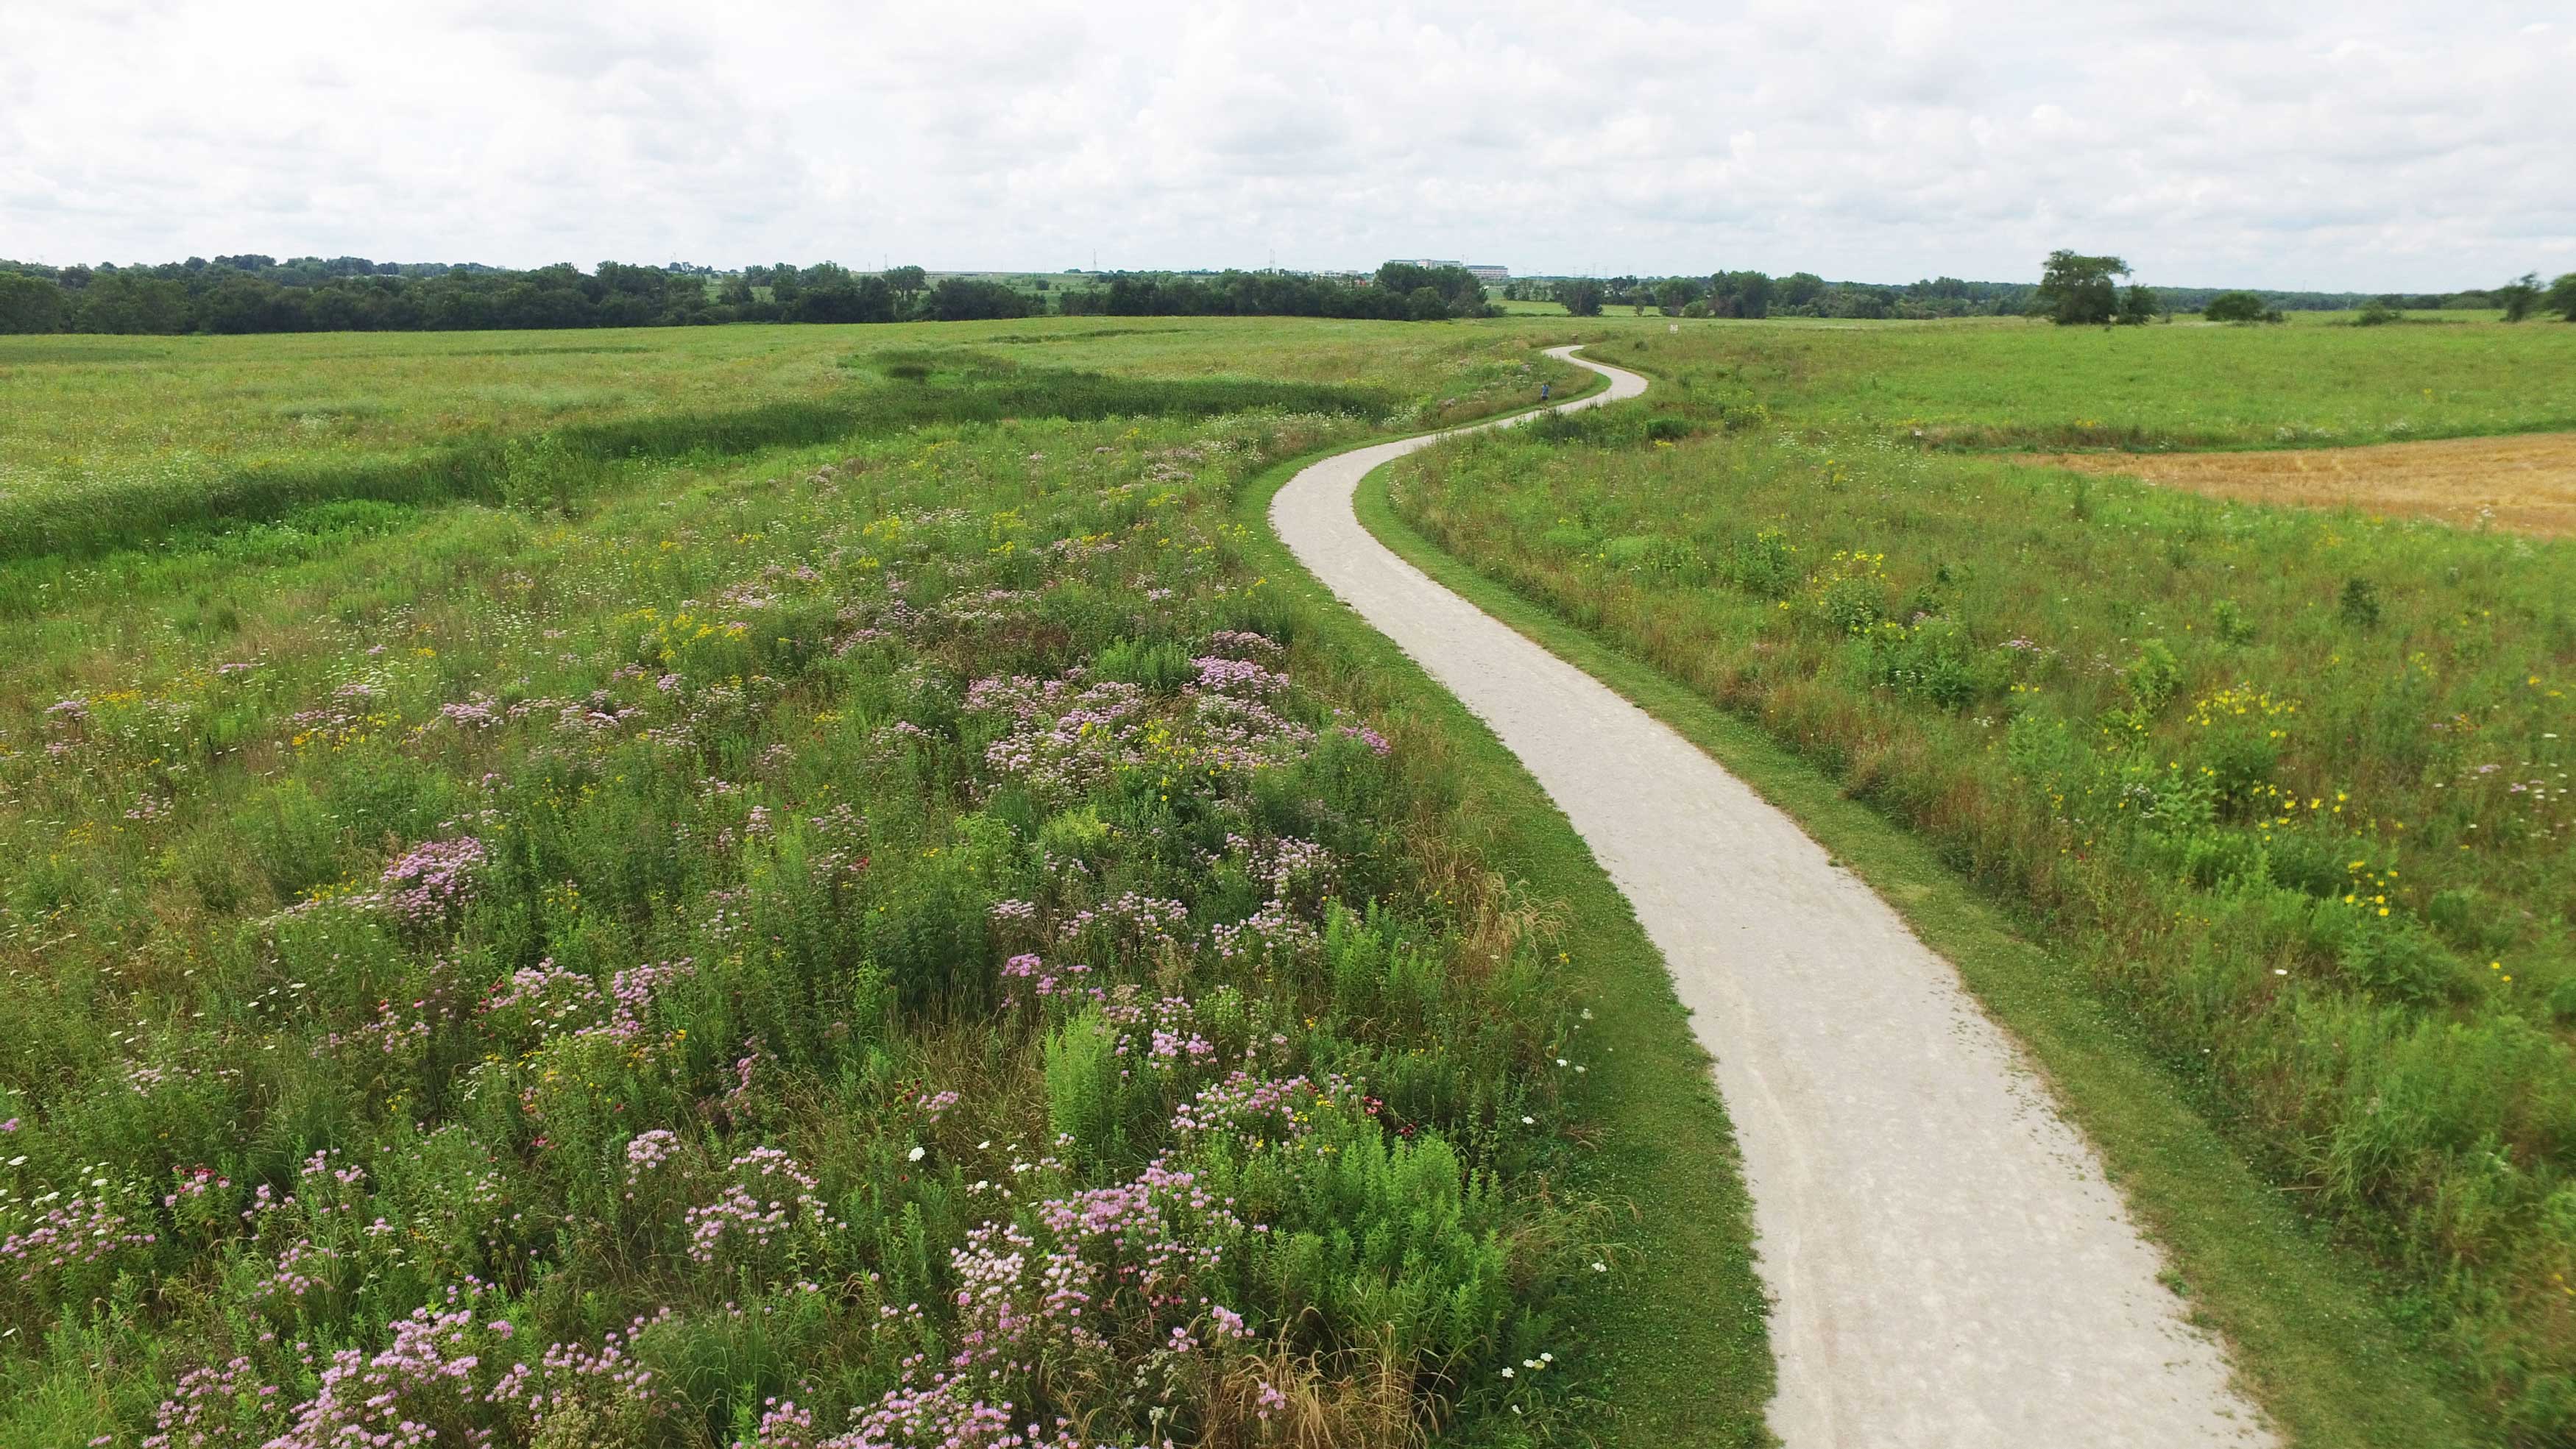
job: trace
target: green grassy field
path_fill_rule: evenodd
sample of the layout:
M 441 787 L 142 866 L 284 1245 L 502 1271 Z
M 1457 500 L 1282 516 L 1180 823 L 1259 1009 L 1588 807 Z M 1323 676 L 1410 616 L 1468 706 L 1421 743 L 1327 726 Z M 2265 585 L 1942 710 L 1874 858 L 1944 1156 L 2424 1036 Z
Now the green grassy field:
M 1475 412 L 1495 389 L 1521 386 L 1522 377 L 1460 370 L 1478 351 L 1455 330 L 1294 320 L 1055 319 L 954 328 L 939 324 L 861 327 L 743 327 L 506 334 L 330 334 L 278 337 L 0 339 L 0 556 L 116 546 L 170 527 L 264 517 L 346 496 L 408 503 L 460 496 L 500 502 L 514 488 L 569 486 L 548 474 L 640 460 L 709 463 L 753 448 L 795 445 L 954 419 L 886 376 L 878 355 L 975 344 L 992 363 L 1024 372 L 1017 393 L 947 400 L 1000 415 L 1206 410 L 1256 402 L 1290 407 L 1361 401 L 1391 426 L 1426 425 Z M 1103 371 L 1131 382 L 1201 384 L 1196 398 L 1165 388 L 1101 386 Z M 1313 388 L 1356 389 L 1366 397 L 1317 394 Z
M 1571 631 L 1560 647 L 1605 648 L 1734 718 L 1700 736 L 1831 839 L 1839 790 L 1920 844 L 1880 846 L 1876 879 L 2040 1053 L 2282 1418 L 2312 1443 L 2576 1443 L 2576 814 L 2568 806 L 2568 690 L 2576 681 L 2576 557 L 2566 546 L 2332 513 L 2261 509 L 1973 456 L 1965 444 L 2057 446 L 2079 431 L 2148 447 L 2281 441 L 2550 426 L 2576 390 L 2576 328 L 2150 329 L 2072 333 L 2005 323 L 1861 328 L 1722 325 L 1609 329 L 1596 355 L 1651 371 L 1659 386 L 1638 409 L 1463 440 L 1398 463 L 1388 483 L 1397 519 Z M 2230 1211 L 2200 1138 L 2140 1124 L 2140 1084 L 2190 1106 L 2343 1263 L 2320 1263 L 2267 1213 Z M 2417 1378 L 2369 1367 L 2393 1341 L 2475 1408 L 2476 1431 L 2409 1414 Z M 1971 885 L 1999 920 L 1986 934 L 1925 917 L 1925 890 Z M 2014 964 L 2014 933 L 2034 935 L 2063 966 Z M 2069 1048 L 2066 1022 L 2091 1010 L 2112 1026 Z M 2352 1330 L 2349 1301 L 2374 1302 L 2375 1332 Z
M 1458 351 L 1455 329 L 1284 319 L 1073 318 L 968 325 L 760 326 L 567 332 L 318 334 L 248 337 L 15 337 L 0 339 L 0 400 L 7 402 L 0 454 L 4 476 L 66 483 L 126 471 L 218 462 L 388 456 L 467 433 L 509 435 L 649 413 L 698 412 L 831 395 L 853 384 L 849 360 L 877 352 L 969 342 L 1045 365 L 1161 377 L 1224 375 L 1252 356 L 1263 379 L 1382 386 L 1441 372 L 1432 361 Z
M 126 360 L 9 364 L 11 435 L 71 436 L 97 396 L 165 419 L 119 419 L 19 519 L 94 521 L 74 555 L 19 551 L 1 574 L 14 647 L 0 667 L 0 1443 L 334 1444 L 410 1422 L 453 1442 L 805 1445 L 841 1432 L 971 1434 L 1002 1413 L 1043 1443 L 1171 1437 L 1214 1445 L 1604 1442 L 1758 1443 L 1770 1368 L 1726 1123 L 1656 959 L 1606 881 L 1503 753 L 1387 650 L 1295 582 L 1252 521 L 1291 457 L 1524 402 L 1558 371 L 1509 329 L 1058 324 L 637 334 L 647 352 L 525 352 L 515 386 L 617 391 L 561 412 L 476 410 L 499 338 L 255 339 Z M 216 446 L 229 399 L 382 393 L 365 441 L 273 434 L 255 455 L 311 487 L 191 516 L 170 457 Z M 356 489 L 424 460 L 488 458 L 398 498 Z
M 1641 333 L 1658 374 L 1700 408 L 1776 418 L 1820 434 L 1858 430 L 1893 440 L 1974 449 L 2184 449 L 2305 447 L 2576 428 L 2576 327 L 2549 323 L 2354 327 L 2325 325 L 2325 314 L 2298 314 L 2319 320 L 2275 328 L 2186 323 L 2114 329 L 2064 329 L 2026 318 L 1917 323 L 1684 321 L 1674 334 L 1657 318 L 1619 324 Z
M 2564 1246 L 2568 871 L 2554 718 L 2572 661 L 2563 551 L 2338 517 L 2266 514 L 1958 455 L 2110 431 L 2079 385 L 2122 400 L 2136 446 L 2267 446 L 2326 417 L 2351 438 L 2430 435 L 2399 380 L 2439 373 L 2470 423 L 2549 427 L 2566 343 L 2540 327 L 2051 330 L 2018 324 L 1743 324 L 1530 317 L 1445 325 L 1142 319 L 594 333 L 10 341 L 0 361 L 0 972 L 0 1252 L 0 1446 L 203 1432 L 209 1443 L 317 1443 L 366 1417 L 352 1386 L 447 1434 L 684 1446 L 811 1439 L 914 1400 L 954 1419 L 974 1397 L 936 1366 L 963 1352 L 1019 1410 L 1211 1442 L 1758 1443 L 1770 1369 L 1732 1144 L 1657 956 L 1559 816 L 1476 722 L 1305 584 L 1260 525 L 1292 455 L 1483 415 L 1579 381 L 1534 348 L 1587 335 L 1660 379 L 1641 408 L 1430 453 L 1402 492 L 1407 517 L 1572 623 L 1603 669 L 1708 742 L 1882 883 L 2046 1061 L 2270 1407 L 2308 1443 L 2473 1443 L 2442 1402 L 2470 1398 L 2524 1444 L 2566 1433 Z M 1073 1326 L 1039 1275 L 1115 1284 L 1137 1251 L 1170 1275 Z M 1911 437 L 1938 401 L 1946 449 Z
M 2465 1449 L 2485 1443 L 2472 1408 L 2374 1293 L 2370 1266 L 2334 1249 L 2287 1196 L 2253 1168 L 2194 1076 L 2175 1072 L 2123 1002 L 2090 987 L 2079 965 L 2032 942 L 2032 925 L 1947 864 L 1939 844 L 1890 820 L 1816 762 L 1622 647 L 1607 630 L 1588 630 L 1442 550 L 1393 511 L 1382 479 L 1372 479 L 1357 499 L 1362 521 L 1400 554 L 1490 613 L 1588 671 L 1722 761 L 1897 907 L 1920 938 L 1959 966 L 1967 984 L 2033 1054 L 2057 1099 L 2098 1150 L 2136 1218 L 2168 1257 L 2167 1284 L 2190 1299 L 2192 1320 L 2226 1339 L 2238 1377 L 2293 1444 L 2395 1449 Z

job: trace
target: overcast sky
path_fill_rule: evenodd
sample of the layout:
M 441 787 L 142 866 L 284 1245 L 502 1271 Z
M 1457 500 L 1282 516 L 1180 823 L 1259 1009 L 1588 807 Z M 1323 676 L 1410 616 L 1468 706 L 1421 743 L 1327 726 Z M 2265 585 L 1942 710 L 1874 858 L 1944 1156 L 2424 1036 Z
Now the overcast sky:
M 2031 278 L 2050 247 L 2120 253 L 2149 284 L 2439 290 L 2576 269 L 2576 4 L 2461 0 L 2107 0 L 1894 4 L 1177 3 L 623 4 L 20 0 L 0 41 L 0 256 L 61 264 L 255 252 L 496 263 L 821 260 L 966 268 L 1367 267 L 1394 255 L 1496 262 L 1524 272 L 1815 271 L 1836 279 Z

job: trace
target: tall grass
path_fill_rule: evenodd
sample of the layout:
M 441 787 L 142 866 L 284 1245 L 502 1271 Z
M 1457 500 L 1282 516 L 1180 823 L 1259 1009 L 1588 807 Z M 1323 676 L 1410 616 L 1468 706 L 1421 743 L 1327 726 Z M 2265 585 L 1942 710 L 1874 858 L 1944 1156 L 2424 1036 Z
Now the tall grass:
M 1646 410 L 1463 440 L 1407 459 L 1389 485 L 1398 511 L 1445 547 L 1789 741 L 1860 796 L 1939 844 L 1950 864 L 2010 901 L 2131 1011 L 2186 1080 L 2205 1090 L 2282 1188 L 2391 1274 L 2399 1316 L 2487 1404 L 2502 1435 L 2528 1446 L 2576 1443 L 2576 938 L 2568 690 L 2576 679 L 2576 558 L 2563 546 L 2342 515 L 2259 509 L 1946 454 L 1894 441 L 1881 421 L 1851 426 L 1670 387 Z
M 730 465 L 609 474 L 573 508 L 408 510 L 342 491 L 280 523 L 203 536 L 108 590 L 74 560 L 20 560 L 30 622 L 0 694 L 0 1441 L 323 1445 L 417 1427 L 450 1442 L 804 1446 L 921 1439 L 1278 1444 L 1321 1424 L 1357 1443 L 1411 1443 L 1432 1422 L 1513 1435 L 1560 1412 L 1549 1307 L 1586 1265 L 1584 1208 L 1552 1188 L 1585 1055 L 1562 958 L 1502 890 L 1443 844 L 1459 791 L 1436 744 L 1350 711 L 1308 615 L 1239 560 L 1230 490 L 1269 459 L 1368 434 L 1347 411 L 1240 410 L 1253 398 L 1338 405 L 1353 393 L 1052 376 L 886 385 L 861 431 L 799 411 L 618 423 L 503 447 L 475 488 L 650 451 L 761 449 Z M 811 426 L 830 450 L 774 447 Z
M 75 336 L 18 339 L 0 351 L 0 496 L 110 486 L 160 474 L 206 480 L 256 467 L 350 466 L 411 457 L 465 440 L 519 437 L 654 414 L 716 415 L 772 403 L 836 400 L 864 375 L 842 365 L 855 350 L 965 348 L 1063 370 L 1178 381 L 1225 377 L 1385 389 L 1412 406 L 1468 396 L 1528 360 L 1540 375 L 1556 366 L 1514 345 L 1507 365 L 1495 345 L 1518 339 L 1478 326 L 1326 322 L 1286 319 L 1069 319 L 1013 323 L 653 329 L 584 333 L 576 345 L 533 333 L 324 334 L 134 340 Z
M 0 496 L 0 559 L 139 546 L 168 529 L 277 518 L 299 508 L 350 499 L 409 504 L 457 500 L 561 506 L 600 487 L 615 464 L 684 460 L 700 464 L 768 449 L 1017 417 L 1093 420 L 1115 416 L 1195 418 L 1267 408 L 1376 418 L 1395 406 L 1391 395 L 1369 389 L 1224 378 L 1155 382 L 1060 370 L 1024 369 L 985 385 L 876 386 L 827 397 L 773 401 L 726 409 L 667 411 L 570 425 L 522 437 L 485 437 L 391 458 L 253 464 L 214 476 L 151 474 L 78 489 L 50 489 Z

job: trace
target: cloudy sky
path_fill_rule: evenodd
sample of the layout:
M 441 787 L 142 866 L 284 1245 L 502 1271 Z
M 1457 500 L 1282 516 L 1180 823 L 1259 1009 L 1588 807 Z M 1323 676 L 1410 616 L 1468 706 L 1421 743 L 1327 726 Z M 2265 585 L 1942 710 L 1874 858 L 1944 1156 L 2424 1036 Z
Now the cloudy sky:
M 1527 272 L 1816 271 L 1836 279 L 2027 278 L 2052 246 L 2121 253 L 2150 284 L 2440 290 L 2576 268 L 2576 7 L 2567 0 L 2108 0 L 1686 4 L 1344 3 L 693 3 L 561 4 L 26 0 L 0 43 L 0 257 L 59 263 L 259 252 L 530 265 L 560 260 L 917 262 L 935 268 L 1368 267 L 1392 255 L 1493 261 Z

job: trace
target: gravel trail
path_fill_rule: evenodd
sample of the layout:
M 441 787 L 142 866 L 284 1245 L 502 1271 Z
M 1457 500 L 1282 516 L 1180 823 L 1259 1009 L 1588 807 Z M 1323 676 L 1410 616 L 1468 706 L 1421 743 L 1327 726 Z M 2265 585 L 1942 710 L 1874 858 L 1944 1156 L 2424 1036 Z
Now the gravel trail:
M 1279 492 L 1270 510 L 1274 529 L 1307 569 L 1479 715 L 1541 783 L 1630 901 L 1667 962 L 1736 1125 L 1755 1206 L 1760 1271 L 1776 1303 L 1770 1332 L 1781 1375 L 1769 1422 L 1789 1449 L 1865 1446 L 2170 1449 L 2274 1444 L 2257 1411 L 2233 1390 L 2220 1348 L 2191 1328 L 2089 1146 L 2063 1120 L 2011 1041 L 1973 1002 L 1950 965 L 1914 938 L 1896 913 L 1781 814 L 1668 727 L 1401 561 L 1359 526 L 1350 500 L 1367 471 L 1436 439 L 1415 438 L 1357 449 L 1306 467 Z M 1563 412 L 1641 395 L 1644 378 L 1551 350 L 1611 380 L 1608 391 L 1561 406 Z

